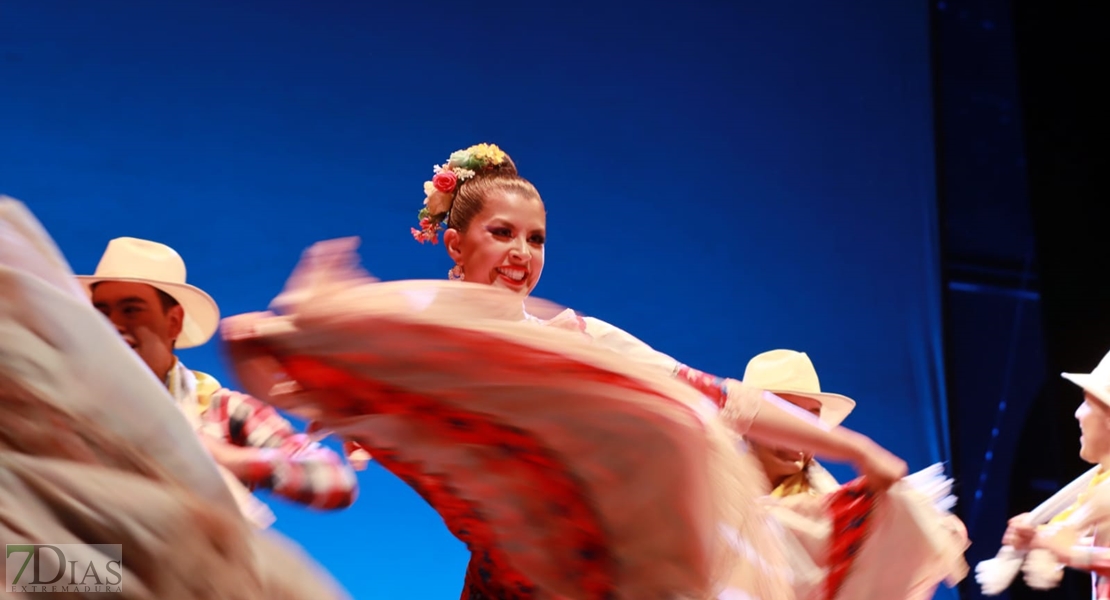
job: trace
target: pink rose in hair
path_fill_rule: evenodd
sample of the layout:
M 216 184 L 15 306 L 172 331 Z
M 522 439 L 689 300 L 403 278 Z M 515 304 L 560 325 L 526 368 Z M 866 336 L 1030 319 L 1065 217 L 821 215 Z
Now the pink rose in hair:
M 454 191 L 457 183 L 457 177 L 455 173 L 451 171 L 443 170 L 433 176 L 432 182 L 434 186 L 438 191 L 449 194 Z

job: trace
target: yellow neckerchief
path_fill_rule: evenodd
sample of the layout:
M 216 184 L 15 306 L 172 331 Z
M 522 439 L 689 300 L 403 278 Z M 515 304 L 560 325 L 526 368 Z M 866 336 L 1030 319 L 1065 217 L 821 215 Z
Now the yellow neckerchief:
M 1058 514 L 1049 521 L 1049 524 L 1054 524 L 1062 522 L 1068 518 L 1081 506 L 1086 502 L 1092 489 L 1110 478 L 1110 470 L 1102 470 L 1091 481 L 1086 490 L 1078 495 L 1076 502 L 1063 511 Z
M 192 371 L 196 379 L 196 392 L 198 409 L 202 414 L 208 409 L 211 399 L 215 392 L 221 388 L 221 384 L 213 377 L 205 373 L 197 371 Z
M 184 386 L 186 392 L 192 392 L 196 404 L 195 409 L 198 416 L 206 411 L 209 407 L 211 398 L 221 387 L 219 381 L 204 372 L 188 370 L 178 359 L 168 373 L 164 383 L 173 395 Z M 184 381 L 189 378 L 181 374 L 186 369 L 193 377 L 195 381 Z
M 774 498 L 784 498 L 797 495 L 807 495 L 813 497 L 819 497 L 831 493 L 840 487 L 839 482 L 815 459 L 811 457 L 805 464 L 802 470 L 788 477 L 769 494 Z
M 808 476 L 809 462 L 807 462 L 803 469 L 787 478 L 770 493 L 771 497 L 776 498 L 781 498 L 794 495 L 814 493 L 811 486 Z

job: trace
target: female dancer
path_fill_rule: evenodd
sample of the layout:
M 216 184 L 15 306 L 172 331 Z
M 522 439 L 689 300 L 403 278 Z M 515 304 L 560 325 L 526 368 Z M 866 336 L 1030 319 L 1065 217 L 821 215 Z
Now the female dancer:
M 443 244 L 455 264 L 448 278 L 495 286 L 527 297 L 538 283 L 543 270 L 546 217 L 544 204 L 537 189 L 519 174 L 511 158 L 494 145 L 482 144 L 453 153 L 446 164 L 437 168 L 432 181 L 425 183 L 426 203 L 420 214 L 421 229 L 411 231 L 417 241 L 437 243 L 438 231 L 445 226 Z M 584 327 L 590 336 L 636 360 L 660 365 L 700 387 L 709 389 L 737 430 L 752 439 L 807 449 L 827 459 L 852 463 L 863 473 L 870 476 L 873 485 L 884 489 L 906 473 L 906 464 L 864 436 L 842 428 L 829 431 L 790 404 L 759 390 L 746 390 L 739 382 L 706 376 L 658 352 L 622 330 L 595 318 L 584 318 Z
M 420 282 L 374 283 L 354 269 L 350 242 L 330 242 L 310 248 L 271 313 L 241 315 L 224 321 L 224 337 L 242 383 L 253 395 L 321 422 L 325 428 L 367 446 L 373 456 L 428 498 L 472 552 L 463 598 L 711 598 L 727 587 L 763 600 L 792 598 L 779 542 L 755 501 L 765 483 L 753 461 L 735 449 L 739 433 L 773 445 L 806 448 L 827 459 L 852 463 L 866 478 L 842 494 L 843 503 L 866 513 L 871 491 L 884 490 L 906 474 L 906 464 L 864 436 L 842 428 L 830 429 L 770 394 L 732 379 L 716 378 L 681 364 L 612 325 L 566 311 L 540 319 L 536 302 L 521 310 L 543 271 L 546 222 L 543 202 L 534 186 L 518 174 L 512 160 L 496 146 L 481 144 L 453 154 L 425 186 L 426 199 L 414 237 L 421 242 L 443 243 L 455 264 L 449 276 L 459 284 Z M 653 532 L 678 530 L 698 550 L 673 554 L 683 572 L 668 573 L 668 561 L 627 540 Z M 679 492 L 664 484 L 678 482 L 692 486 L 672 516 L 645 510 Z M 702 443 L 698 455 L 653 455 L 655 442 L 686 449 Z M 653 463 L 626 461 L 623 470 L 603 469 L 634 453 L 652 456 Z M 514 469 L 515 479 L 471 481 L 499 469 Z M 545 544 L 523 532 L 542 528 L 546 523 Z M 700 464 L 700 478 L 673 468 Z M 627 406 L 632 405 L 652 417 L 635 420 Z M 578 412 L 575 401 L 584 397 L 595 404 Z M 534 510 L 551 497 L 561 504 Z M 710 410 L 703 405 L 707 396 L 717 404 Z M 574 424 L 552 432 L 556 422 Z M 620 411 L 627 424 L 610 417 Z M 628 512 L 643 516 L 631 524 Z M 501 449 L 513 459 L 494 456 Z

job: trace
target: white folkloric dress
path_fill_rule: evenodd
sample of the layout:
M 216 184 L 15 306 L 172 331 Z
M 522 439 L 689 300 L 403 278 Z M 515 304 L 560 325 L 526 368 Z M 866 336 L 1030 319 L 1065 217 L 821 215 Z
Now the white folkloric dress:
M 945 515 L 933 505 L 947 496 L 947 487 L 922 495 L 908 482 L 898 483 L 889 495 L 875 499 L 857 479 L 805 510 L 822 526 L 821 570 L 798 573 L 797 535 L 781 510 L 764 505 L 765 479 L 755 460 L 739 448 L 738 439 L 758 412 L 763 391 L 687 368 L 612 325 L 546 304 L 482 285 L 436 281 L 377 282 L 359 268 L 354 239 L 323 242 L 309 249 L 270 311 L 225 319 L 222 332 L 233 366 L 248 391 L 367 448 L 376 460 L 419 492 L 472 552 L 462 599 L 791 600 L 799 588 L 814 597 L 862 600 L 890 591 L 890 598 L 916 598 L 922 581 L 936 582 L 936 568 L 921 565 L 937 557 L 951 558 L 952 546 L 899 560 L 856 559 L 891 552 L 892 545 L 924 522 L 926 531 Z M 919 520 L 898 512 L 917 510 L 926 515 Z
M 738 448 L 738 436 L 758 411 L 760 392 L 734 382 L 725 412 L 675 374 L 678 364 L 615 327 L 546 304 L 483 285 L 441 281 L 378 282 L 358 269 L 353 240 L 335 240 L 310 247 L 271 312 L 240 315 L 223 321 L 223 336 L 233 368 L 248 393 L 304 417 L 368 450 L 376 461 L 412 486 L 441 514 L 447 526 L 473 553 L 462 596 L 471 599 L 545 598 L 663 600 L 723 598 L 789 600 L 793 595 L 776 527 L 756 502 L 765 482 L 757 464 Z

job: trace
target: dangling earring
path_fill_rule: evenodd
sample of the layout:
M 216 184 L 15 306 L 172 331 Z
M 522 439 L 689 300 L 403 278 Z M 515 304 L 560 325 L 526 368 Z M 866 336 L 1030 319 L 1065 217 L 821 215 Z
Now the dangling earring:
M 448 272 L 448 279 L 452 281 L 459 281 L 463 280 L 463 272 L 461 264 L 456 263 Z

